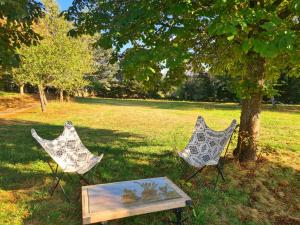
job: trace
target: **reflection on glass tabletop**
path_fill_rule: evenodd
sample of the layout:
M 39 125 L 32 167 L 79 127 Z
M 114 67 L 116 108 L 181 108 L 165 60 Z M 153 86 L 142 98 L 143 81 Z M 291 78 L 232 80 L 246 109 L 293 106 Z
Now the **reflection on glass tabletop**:
M 154 178 L 138 180 L 113 183 L 105 184 L 100 185 L 88 186 L 87 192 L 89 205 L 89 212 L 91 213 L 96 212 L 102 209 L 108 210 L 106 209 L 121 208 L 128 208 L 150 203 L 175 199 L 183 197 L 174 189 L 174 184 L 172 184 L 170 180 L 164 177 L 160 177 L 158 178 Z

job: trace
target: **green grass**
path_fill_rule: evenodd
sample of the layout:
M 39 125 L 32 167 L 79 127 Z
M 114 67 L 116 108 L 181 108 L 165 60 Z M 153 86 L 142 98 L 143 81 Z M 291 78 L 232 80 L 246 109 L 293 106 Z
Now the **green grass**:
M 12 92 L 8 92 L 0 91 L 0 97 L 10 98 L 11 97 L 16 97 L 20 95 L 19 93 Z
M 226 128 L 234 118 L 239 119 L 240 110 L 237 104 L 180 102 L 172 101 L 123 100 L 105 99 L 77 99 L 76 102 L 63 104 L 56 102 L 50 103 L 45 114 L 38 108 L 0 119 L 0 224 L 50 224 L 71 225 L 81 224 L 81 201 L 76 199 L 80 189 L 76 181 L 63 180 L 68 194 L 73 196 L 71 204 L 67 204 L 59 191 L 51 198 L 46 192 L 52 180 L 50 170 L 45 162 L 46 154 L 31 137 L 30 129 L 34 128 L 43 138 L 52 139 L 61 133 L 64 121 L 69 120 L 73 122 L 83 142 L 92 152 L 105 154 L 100 166 L 89 175 L 96 183 L 102 183 L 151 177 L 168 176 L 193 198 L 193 209 L 185 209 L 185 215 L 189 217 L 187 224 L 243 224 L 247 225 L 262 224 L 280 224 L 300 217 L 299 174 L 300 134 L 300 106 L 279 106 L 274 109 L 266 105 L 262 115 L 259 160 L 253 167 L 242 168 L 233 158 L 228 157 L 225 163 L 226 182 L 220 182 L 216 190 L 211 187 L 217 172 L 212 168 L 207 168 L 200 177 L 196 177 L 191 183 L 184 183 L 183 178 L 193 171 L 190 167 L 176 156 L 176 149 L 182 149 L 189 139 L 198 115 L 204 116 L 209 126 L 217 130 Z M 111 225 L 166 224 L 167 219 L 173 219 L 172 212 L 161 212 L 114 221 Z

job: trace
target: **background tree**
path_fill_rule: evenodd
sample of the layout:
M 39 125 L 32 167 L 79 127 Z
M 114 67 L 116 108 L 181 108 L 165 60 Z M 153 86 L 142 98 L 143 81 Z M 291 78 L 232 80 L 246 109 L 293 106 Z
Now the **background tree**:
M 93 56 L 95 63 L 95 71 L 92 76 L 88 77 L 91 82 L 91 87 L 96 91 L 98 95 L 105 95 L 110 92 L 113 87 L 118 86 L 119 82 L 117 75 L 117 73 L 119 69 L 118 63 L 117 62 L 113 62 L 113 53 L 112 49 L 105 49 L 98 47 L 97 46 L 94 50 Z
M 93 63 L 92 52 L 90 48 L 88 40 L 83 37 L 79 38 L 72 38 L 67 35 L 68 30 L 71 28 L 71 24 L 59 16 L 59 10 L 55 1 L 49 0 L 43 1 L 46 9 L 45 17 L 36 22 L 35 31 L 40 34 L 43 38 L 38 45 L 32 46 L 27 46 L 23 45 L 17 52 L 22 55 L 20 67 L 12 72 L 16 81 L 20 76 L 22 74 L 28 77 L 28 82 L 38 87 L 42 111 L 45 111 L 45 108 L 47 101 L 44 90 L 47 86 L 57 88 L 62 93 L 64 91 L 68 93 L 72 93 L 76 90 L 82 88 L 87 84 L 84 79 L 85 73 L 92 73 Z M 61 100 L 63 100 L 63 95 L 61 95 Z
M 300 24 L 299 20 L 300 6 L 299 0 L 282 1 L 278 0 L 202 1 L 192 1 L 184 0 L 175 2 L 169 1 L 150 1 L 144 0 L 134 1 L 112 1 L 75 0 L 69 10 L 67 18 L 75 22 L 75 29 L 70 33 L 95 33 L 103 30 L 100 43 L 104 46 L 108 47 L 114 46 L 118 51 L 128 43 L 132 43 L 132 50 L 125 53 L 124 60 L 121 65 L 124 71 L 138 70 L 139 74 L 133 73 L 144 80 L 151 80 L 151 76 L 156 76 L 157 67 L 163 66 L 169 71 L 163 76 L 171 82 L 177 82 L 184 78 L 184 73 L 188 68 L 196 72 L 207 70 L 214 74 L 228 74 L 241 80 L 236 91 L 242 100 L 242 105 L 238 143 L 235 153 L 239 156 L 240 161 L 255 160 L 259 133 L 259 123 L 262 95 L 272 91 L 272 84 L 278 78 L 281 70 L 288 68 L 289 74 L 299 74 L 299 28 Z M 125 73 L 130 77 L 130 73 Z
M 19 48 L 21 44 L 31 45 L 29 44 L 36 43 L 39 39 L 39 35 L 34 32 L 32 28 L 33 22 L 37 20 L 42 14 L 42 5 L 39 1 L 31 0 L 20 0 L 16 1 L 6 0 L 1 0 L 0 3 L 1 7 L 0 8 L 0 70 L 13 66 L 17 65 L 19 61 L 19 58 L 15 51 L 18 46 Z
M 300 77 L 290 77 L 283 74 L 283 75 L 280 76 L 277 87 L 279 94 L 279 95 L 275 97 L 275 103 L 278 102 L 294 104 L 296 103 L 300 103 Z
M 58 49 L 56 58 L 58 59 L 55 66 L 57 68 L 54 73 L 52 82 L 49 85 L 55 88 L 57 88 L 60 93 L 60 101 L 63 102 L 64 96 L 64 92 L 67 96 L 73 95 L 88 84 L 87 80 L 85 79 L 85 75 L 90 75 L 94 72 L 95 64 L 93 60 L 93 50 L 90 44 L 89 38 L 85 37 L 72 38 L 68 36 L 66 31 L 62 36 L 54 40 L 57 49 Z
M 230 76 L 226 75 L 220 76 L 212 76 L 207 73 L 201 73 L 197 74 L 189 74 L 186 80 L 178 87 L 176 91 L 173 95 L 176 98 L 187 100 L 198 101 L 236 101 L 238 100 L 233 90 L 235 86 L 236 81 L 233 80 Z
M 54 80 L 52 75 L 55 68 L 57 58 L 56 60 L 55 54 L 56 56 L 55 48 L 53 48 L 52 41 L 48 39 L 44 38 L 39 45 L 31 46 L 30 47 L 26 46 L 21 47 L 18 51 L 22 56 L 21 63 L 19 67 L 13 70 L 13 76 L 15 79 L 19 79 L 19 75 L 28 77 L 26 80 L 31 84 L 38 87 L 39 94 L 42 111 L 45 111 L 46 109 L 47 100 L 44 91 L 45 87 L 50 84 Z
M 19 68 L 12 68 L 11 74 L 13 74 L 12 79 L 14 83 L 18 85 L 19 89 L 19 93 L 22 95 L 24 94 L 24 90 L 25 84 L 30 82 L 30 77 L 24 72 L 25 71 Z

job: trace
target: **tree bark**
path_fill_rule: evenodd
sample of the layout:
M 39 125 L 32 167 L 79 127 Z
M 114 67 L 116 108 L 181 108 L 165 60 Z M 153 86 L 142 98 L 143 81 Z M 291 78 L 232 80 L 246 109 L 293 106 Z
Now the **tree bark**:
M 258 94 L 251 96 L 251 98 L 242 100 L 242 109 L 240 119 L 240 124 L 238 141 L 237 148 L 239 158 L 240 162 L 256 160 L 257 142 L 258 143 L 260 124 L 261 101 L 261 96 Z
M 46 110 L 46 106 L 44 101 L 43 92 L 43 86 L 42 85 L 38 85 L 39 96 L 41 107 L 42 112 L 45 112 Z
M 23 95 L 24 95 L 24 84 L 21 84 L 19 87 L 20 94 Z
M 265 63 L 264 59 L 260 57 L 256 57 L 248 66 L 248 76 L 254 84 L 254 88 L 252 87 L 247 90 L 248 96 L 243 99 L 241 103 L 242 104 L 241 109 L 240 124 L 238 142 L 237 147 L 234 154 L 239 157 L 239 162 L 255 161 L 257 157 L 256 155 L 259 137 L 260 123 L 261 103 L 263 94 L 262 89 L 264 82 L 264 65 Z
M 276 105 L 275 97 L 273 95 L 271 98 L 272 107 L 275 107 Z
M 70 95 L 67 91 L 66 95 L 66 99 L 68 103 L 70 100 Z
M 47 105 L 48 103 L 48 99 L 47 101 L 46 95 L 44 89 L 42 89 L 42 93 L 44 104 Z
M 63 90 L 61 90 L 59 91 L 60 97 L 60 102 L 63 102 L 64 100 Z

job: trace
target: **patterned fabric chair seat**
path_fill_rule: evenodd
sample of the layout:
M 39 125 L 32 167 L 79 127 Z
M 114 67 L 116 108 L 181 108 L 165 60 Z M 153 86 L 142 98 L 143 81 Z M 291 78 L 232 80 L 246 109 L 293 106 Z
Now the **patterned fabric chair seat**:
M 103 156 L 103 153 L 99 156 L 94 155 L 84 146 L 79 137 L 74 127 L 71 122 L 66 122 L 64 126 L 64 130 L 62 134 L 57 138 L 53 140 L 47 140 L 42 138 L 38 135 L 34 129 L 31 130 L 32 135 L 43 148 L 50 156 L 62 169 L 65 172 L 84 174 L 100 162 Z
M 182 157 L 186 162 L 195 167 L 200 168 L 207 165 L 217 165 L 219 161 L 221 153 L 225 147 L 226 143 L 228 142 L 232 135 L 234 131 L 237 124 L 236 120 L 233 120 L 231 124 L 228 128 L 223 131 L 215 131 L 209 128 L 204 121 L 203 117 L 199 116 L 197 120 L 193 134 L 189 142 L 182 152 L 178 153 L 180 157 Z

